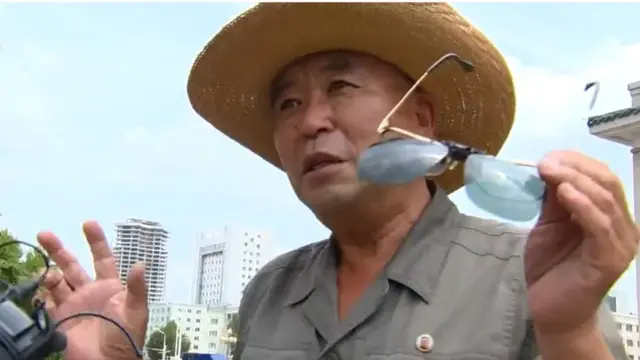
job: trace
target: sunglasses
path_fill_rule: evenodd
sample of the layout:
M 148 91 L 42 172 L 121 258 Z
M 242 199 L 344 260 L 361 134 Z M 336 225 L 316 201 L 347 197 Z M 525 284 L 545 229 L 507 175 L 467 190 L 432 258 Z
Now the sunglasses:
M 436 177 L 463 164 L 464 168 L 464 183 L 467 196 L 478 207 L 501 218 L 513 221 L 529 221 L 539 214 L 545 194 L 545 184 L 540 178 L 535 164 L 500 159 L 472 147 L 448 141 L 437 141 L 389 124 L 389 120 L 430 73 L 444 62 L 453 60 L 466 72 L 471 72 L 475 69 L 471 63 L 462 59 L 454 52 L 440 58 L 426 70 L 381 122 L 377 130 L 381 139 L 365 151 L 358 160 L 358 175 L 362 180 L 383 185 L 391 185 L 408 183 L 422 177 Z M 599 89 L 599 83 L 588 83 L 585 91 L 595 86 L 595 94 L 590 106 L 592 108 Z M 389 138 L 382 138 L 387 134 L 395 134 Z

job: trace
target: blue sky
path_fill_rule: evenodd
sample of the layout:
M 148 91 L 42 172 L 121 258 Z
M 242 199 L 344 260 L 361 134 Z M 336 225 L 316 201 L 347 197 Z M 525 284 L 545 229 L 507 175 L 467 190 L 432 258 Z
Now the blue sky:
M 328 233 L 296 199 L 284 175 L 216 131 L 193 113 L 186 96 L 186 81 L 193 59 L 212 35 L 250 4 L 0 4 L 0 193 L 0 227 L 6 226 L 23 240 L 33 240 L 38 230 L 49 229 L 58 233 L 68 246 L 76 250 L 83 264 L 90 265 L 90 257 L 79 228 L 84 219 L 98 219 L 112 236 L 114 223 L 131 216 L 160 221 L 171 231 L 168 300 L 189 301 L 194 241 L 200 231 L 228 226 L 269 231 L 278 253 L 325 237 Z M 586 81 L 601 80 L 602 87 L 595 114 L 630 106 L 626 84 L 640 79 L 640 35 L 633 25 L 640 10 L 640 3 L 575 4 L 533 3 L 491 4 L 458 3 L 455 7 L 488 35 L 508 59 L 515 78 L 518 98 L 517 123 L 500 156 L 535 161 L 548 151 L 561 148 L 577 149 L 606 162 L 623 179 L 632 202 L 631 156 L 629 149 L 589 136 L 585 122 L 587 98 L 581 91 Z M 453 196 L 463 213 L 486 216 L 459 192 Z M 617 290 L 634 297 L 635 276 L 631 271 L 617 285 Z

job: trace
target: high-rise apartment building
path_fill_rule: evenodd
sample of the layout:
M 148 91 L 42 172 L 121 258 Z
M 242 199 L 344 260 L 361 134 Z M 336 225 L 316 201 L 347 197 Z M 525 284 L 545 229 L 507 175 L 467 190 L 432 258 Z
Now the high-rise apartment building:
M 195 304 L 216 305 L 228 305 L 237 306 L 240 301 L 244 288 L 248 282 L 265 263 L 271 259 L 271 252 L 270 239 L 266 233 L 240 230 L 233 230 L 226 228 L 221 233 L 212 232 L 201 234 L 197 258 L 195 280 L 193 287 L 193 295 Z
M 124 284 L 131 267 L 137 262 L 145 262 L 145 275 L 148 288 L 148 299 L 150 303 L 164 301 L 165 295 L 166 278 L 168 257 L 167 245 L 169 237 L 169 233 L 159 223 L 145 220 L 129 218 L 124 222 L 116 224 L 116 237 L 112 247 L 117 263 L 117 267 L 120 279 Z

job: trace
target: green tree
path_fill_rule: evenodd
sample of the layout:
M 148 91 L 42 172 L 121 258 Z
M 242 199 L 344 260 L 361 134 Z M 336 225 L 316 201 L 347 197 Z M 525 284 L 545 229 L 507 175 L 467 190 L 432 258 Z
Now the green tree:
M 0 286 L 0 291 L 6 290 L 6 286 L 18 283 L 22 280 L 36 276 L 44 267 L 45 263 L 42 255 L 33 249 L 31 249 L 25 253 L 21 244 L 16 243 L 0 247 L 0 280 L 5 283 Z M 7 229 L 0 229 L 0 245 L 17 240 Z M 26 299 L 20 305 L 25 312 L 32 313 L 33 309 L 30 299 Z M 62 360 L 62 355 L 58 353 L 47 356 L 46 360 Z
M 227 325 L 227 329 L 229 337 L 233 337 L 237 339 L 239 332 L 239 327 L 238 312 L 231 314 L 231 318 Z M 237 342 L 233 342 L 229 344 L 229 353 L 234 355 L 237 344 Z
M 20 244 L 15 244 L 3 245 L 9 242 L 17 240 L 8 230 L 4 229 L 0 231 L 0 279 L 7 284 L 14 284 L 23 278 L 25 274 L 24 268 L 22 265 L 23 252 Z
M 165 337 L 166 335 L 166 342 L 167 358 L 175 353 L 177 325 L 174 321 L 171 321 L 159 330 L 154 331 L 150 336 L 146 344 L 147 353 L 150 360 L 158 360 L 162 359 L 162 350 L 164 345 Z M 181 355 L 189 351 L 190 347 L 190 341 L 187 336 L 183 334 L 182 337 Z
M 26 255 L 22 263 L 27 274 L 33 275 L 37 275 L 41 270 L 45 268 L 45 262 L 42 255 L 46 254 L 43 248 L 39 246 L 37 247 L 40 252 L 36 251 L 37 250 L 31 249 Z
M 227 325 L 227 330 L 231 330 L 231 332 L 230 332 L 232 336 L 237 337 L 239 324 L 238 321 L 238 313 L 233 313 L 229 322 Z

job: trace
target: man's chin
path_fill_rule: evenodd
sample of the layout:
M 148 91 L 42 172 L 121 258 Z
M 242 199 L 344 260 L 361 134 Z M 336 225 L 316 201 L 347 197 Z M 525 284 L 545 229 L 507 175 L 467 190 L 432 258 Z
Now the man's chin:
M 334 210 L 338 211 L 342 207 L 348 206 L 358 199 L 361 190 L 359 184 L 346 183 L 345 183 L 327 185 L 313 189 L 304 189 L 300 195 L 301 200 L 314 212 L 321 211 L 321 212 Z

